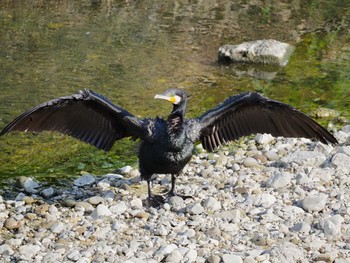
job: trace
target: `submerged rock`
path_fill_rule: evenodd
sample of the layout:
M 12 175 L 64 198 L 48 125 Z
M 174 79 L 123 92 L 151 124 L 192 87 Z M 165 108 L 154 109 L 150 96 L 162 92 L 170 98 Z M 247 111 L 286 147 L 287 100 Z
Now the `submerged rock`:
M 224 62 L 242 62 L 249 63 L 268 64 L 273 65 L 284 66 L 288 63 L 288 59 L 295 49 L 294 46 L 276 40 L 270 39 L 265 40 L 261 40 L 245 42 L 237 45 L 225 45 L 219 48 L 219 61 Z

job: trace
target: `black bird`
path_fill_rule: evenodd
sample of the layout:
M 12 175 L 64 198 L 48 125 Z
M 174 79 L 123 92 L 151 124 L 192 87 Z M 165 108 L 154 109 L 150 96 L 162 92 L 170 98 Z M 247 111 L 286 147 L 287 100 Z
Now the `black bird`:
M 108 99 L 90 90 L 83 90 L 76 94 L 52 100 L 39 105 L 20 115 L 4 128 L 0 135 L 3 135 L 12 131 L 31 131 L 35 132 L 46 131 L 55 131 L 72 136 L 105 151 L 109 151 L 116 140 L 128 137 L 140 139 L 141 143 L 138 155 L 141 178 L 148 182 L 148 198 L 149 204 L 158 204 L 164 201 L 163 196 L 152 196 L 150 182 L 153 174 L 171 174 L 171 188 L 166 197 L 177 195 L 175 191 L 175 183 L 176 177 L 190 160 L 193 153 L 194 145 L 199 140 L 207 151 L 212 151 L 222 145 L 246 135 L 257 133 L 269 133 L 274 136 L 301 137 L 317 139 L 324 143 L 337 144 L 335 137 L 324 128 L 307 116 L 296 109 L 284 103 L 266 98 L 256 92 L 247 92 L 230 97 L 220 104 L 197 118 L 185 119 L 187 95 L 183 90 L 173 88 L 167 90 L 161 95 L 156 95 L 155 99 L 165 99 L 173 104 L 173 109 L 166 120 L 158 117 L 141 119 L 135 116 L 124 109 L 111 103 Z

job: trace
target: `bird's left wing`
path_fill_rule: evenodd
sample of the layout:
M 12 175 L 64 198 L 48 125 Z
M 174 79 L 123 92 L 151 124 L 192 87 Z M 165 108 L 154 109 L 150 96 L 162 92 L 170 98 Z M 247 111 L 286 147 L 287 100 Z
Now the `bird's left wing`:
M 112 147 L 115 141 L 125 137 L 129 137 L 142 138 L 147 132 L 142 120 L 133 115 L 120 107 L 114 105 L 107 99 L 101 95 L 89 90 L 83 90 L 76 94 L 52 100 L 39 105 L 27 111 L 19 116 L 4 128 L 0 134 L 3 135 L 12 131 L 32 131 L 36 132 L 45 131 L 55 131 L 66 134 L 90 144 L 100 149 L 107 151 Z
M 204 148 L 207 150 L 212 151 L 221 145 L 244 136 L 256 133 L 269 133 L 274 136 L 297 137 L 314 138 L 319 140 L 324 143 L 338 143 L 333 135 L 320 125 L 304 114 L 296 109 L 288 105 L 281 102 L 269 99 L 255 92 L 246 92 L 229 98 L 221 104 L 205 113 L 197 119 L 192 119 L 190 124 L 192 133 L 192 139 L 196 140 L 200 139 Z

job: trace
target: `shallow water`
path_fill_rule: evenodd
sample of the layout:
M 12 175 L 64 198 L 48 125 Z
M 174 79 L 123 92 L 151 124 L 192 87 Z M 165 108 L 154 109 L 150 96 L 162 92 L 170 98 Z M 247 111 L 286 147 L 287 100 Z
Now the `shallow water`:
M 291 104 L 307 113 L 319 107 L 325 107 L 337 110 L 343 118 L 350 118 L 350 3 L 346 1 L 286 1 L 270 4 L 265 1 L 99 1 L 9 1 L 0 2 L 0 90 L 0 129 L 25 110 L 50 99 L 71 94 L 83 88 L 93 89 L 109 98 L 115 103 L 140 116 L 166 115 L 172 107 L 161 101 L 153 101 L 154 94 L 172 86 L 184 88 L 191 94 L 187 116 L 195 116 L 214 106 L 228 96 L 247 90 L 257 90 L 269 97 Z M 136 144 L 123 141 L 118 143 L 110 153 L 105 153 L 71 139 L 57 134 L 25 135 L 14 134 L 0 138 L 0 181 L 21 175 L 30 175 L 44 181 L 59 181 L 79 174 L 82 170 L 98 174 L 111 171 L 125 164 L 135 164 Z M 222 45 L 267 38 L 272 38 L 295 45 L 296 49 L 287 66 L 272 70 L 272 78 L 267 79 L 250 76 L 251 69 L 234 66 L 222 66 L 217 63 L 217 50 Z M 330 120 L 322 120 L 323 125 Z

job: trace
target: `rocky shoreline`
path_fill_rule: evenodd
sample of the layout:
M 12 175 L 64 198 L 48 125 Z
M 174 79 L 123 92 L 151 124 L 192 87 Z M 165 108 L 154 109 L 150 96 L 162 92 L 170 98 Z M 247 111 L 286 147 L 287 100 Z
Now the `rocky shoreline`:
M 196 154 L 179 179 L 177 187 L 178 191 L 186 195 L 192 195 L 193 199 L 172 198 L 160 208 L 149 208 L 144 200 L 147 196 L 146 183 L 140 180 L 138 170 L 127 166 L 118 174 L 108 174 L 103 176 L 83 175 L 64 189 L 50 187 L 43 189 L 33 180 L 26 178 L 19 180 L 23 190 L 13 199 L 0 197 L 0 262 L 195 262 L 226 263 L 247 262 L 333 262 L 337 263 L 350 262 L 350 124 L 334 133 L 340 144 L 334 147 L 305 139 L 275 138 L 268 135 L 258 135 L 253 139 L 246 139 L 237 147 L 227 147 L 216 153 L 203 152 Z M 164 192 L 169 185 L 170 177 L 166 175 L 155 177 L 154 192 Z

